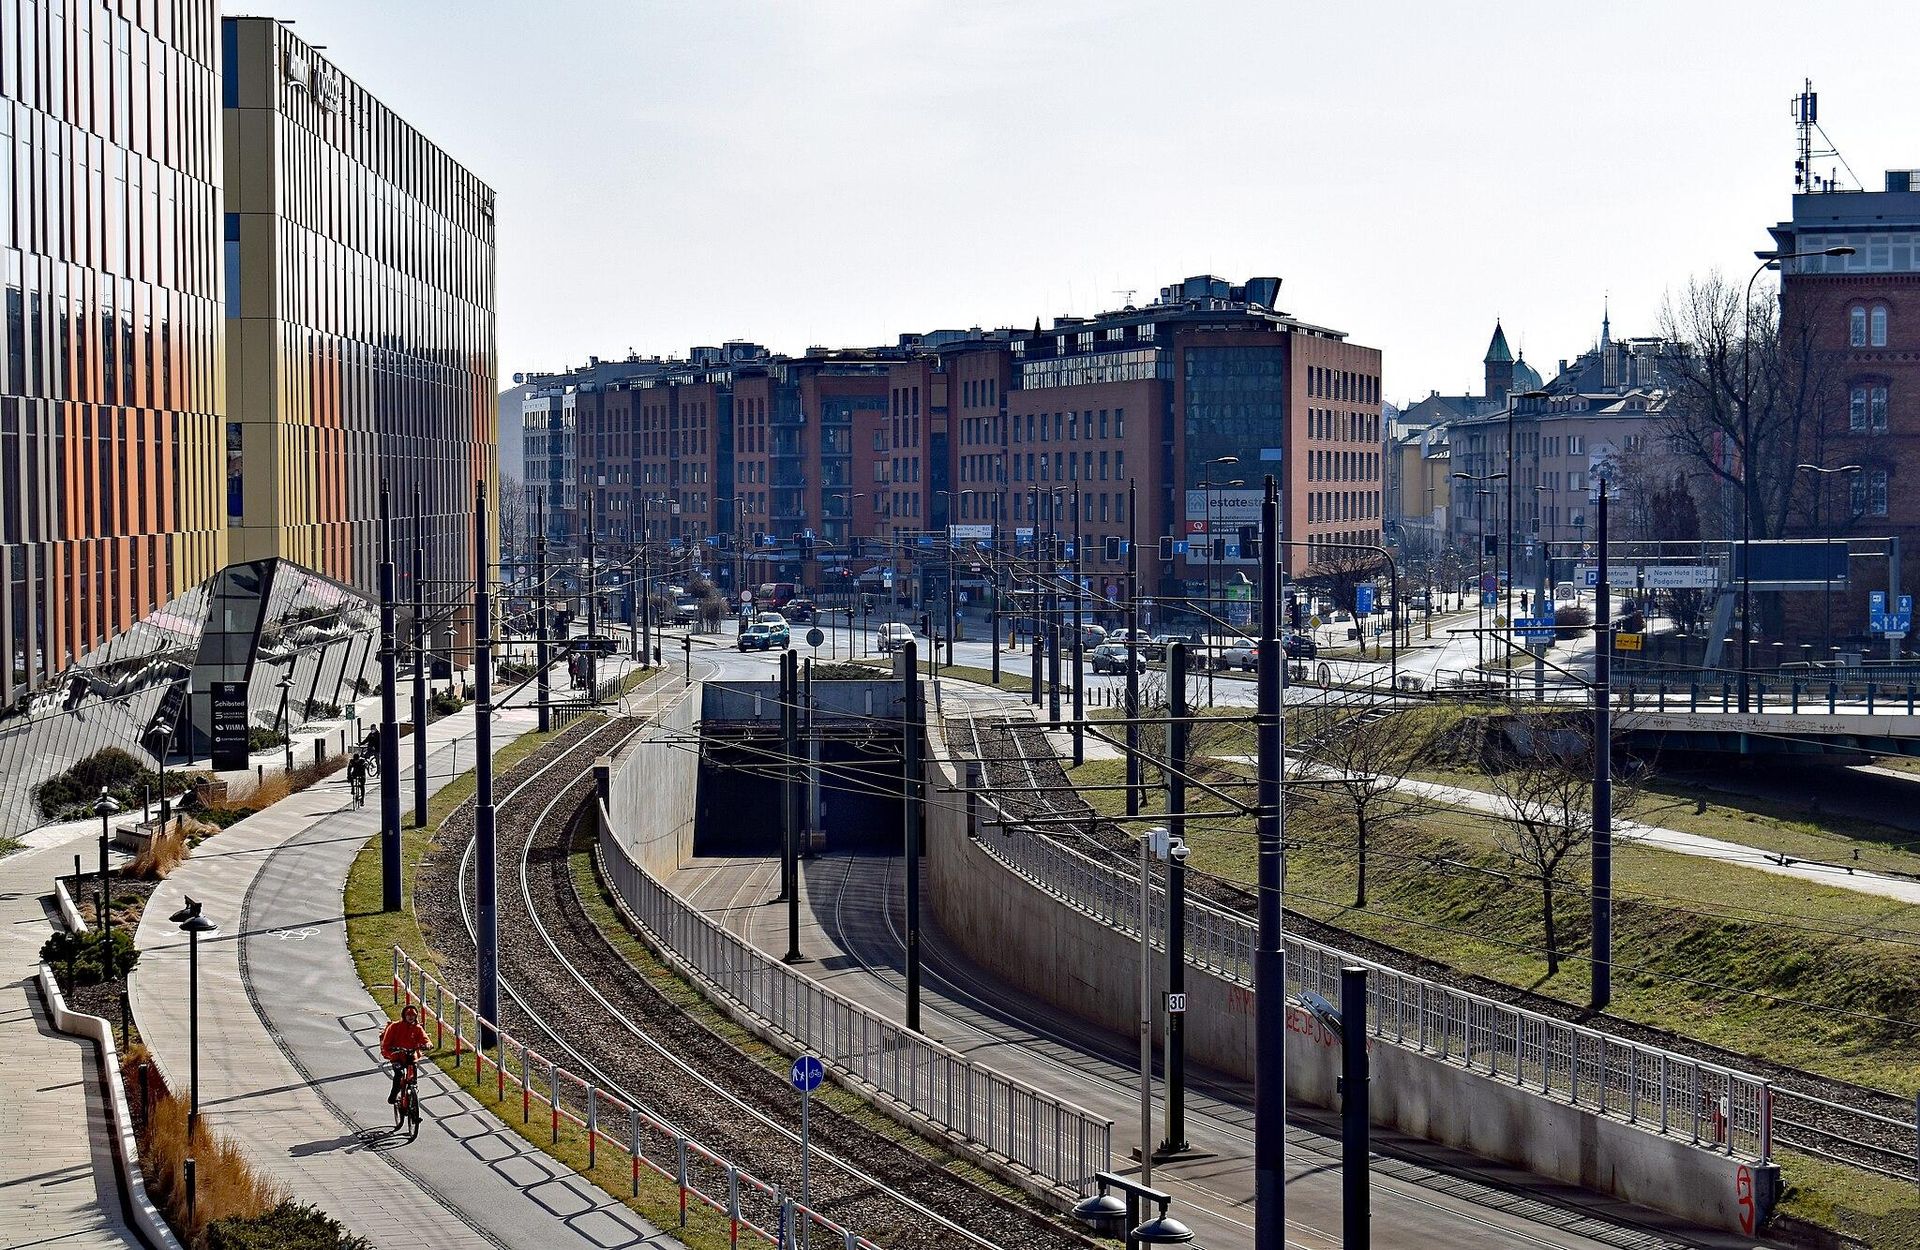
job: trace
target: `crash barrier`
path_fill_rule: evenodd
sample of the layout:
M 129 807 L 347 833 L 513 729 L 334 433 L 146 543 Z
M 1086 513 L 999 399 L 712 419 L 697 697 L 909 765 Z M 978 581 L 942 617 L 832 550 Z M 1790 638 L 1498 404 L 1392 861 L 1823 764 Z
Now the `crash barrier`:
M 713 990 L 826 1064 L 829 1069 L 889 1097 L 939 1127 L 1061 1188 L 1085 1192 L 1094 1173 L 1112 1167 L 1112 1121 L 1009 1077 L 907 1029 L 834 992 L 741 939 L 689 905 L 629 856 L 602 806 L 598 846 L 604 871 L 633 918 L 662 946 L 687 964 Z

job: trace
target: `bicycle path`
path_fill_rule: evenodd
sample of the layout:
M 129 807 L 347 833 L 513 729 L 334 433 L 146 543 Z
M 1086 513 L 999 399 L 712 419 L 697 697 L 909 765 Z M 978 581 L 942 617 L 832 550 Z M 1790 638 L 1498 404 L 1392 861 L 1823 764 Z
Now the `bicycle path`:
M 135 1247 L 141 1244 L 126 1227 L 114 1165 L 94 1043 L 55 1031 L 35 980 L 40 947 L 53 930 L 42 898 L 51 892 L 54 874 L 71 870 L 71 855 L 78 850 L 92 856 L 96 835 L 79 832 L 63 843 L 17 853 L 0 861 L 0 1027 L 0 1247 L 58 1247 L 62 1250 Z
M 379 778 L 370 785 L 367 807 L 352 809 L 341 773 L 211 837 L 153 895 L 138 932 L 143 959 L 134 977 L 133 1001 L 142 1029 L 174 1089 L 185 1090 L 188 1061 L 187 941 L 166 918 L 190 894 L 223 929 L 200 949 L 201 1106 L 213 1127 L 234 1137 L 271 1175 L 380 1247 L 676 1247 L 676 1242 L 531 1145 L 431 1066 L 422 1066 L 420 1089 L 426 1120 L 416 1142 L 396 1142 L 376 1045 L 386 1012 L 362 989 L 346 945 L 342 890 L 351 861 L 377 827 Z M 472 762 L 473 713 L 467 710 L 429 727 L 429 781 L 435 790 Z M 533 729 L 534 713 L 519 708 L 495 715 L 495 748 Z

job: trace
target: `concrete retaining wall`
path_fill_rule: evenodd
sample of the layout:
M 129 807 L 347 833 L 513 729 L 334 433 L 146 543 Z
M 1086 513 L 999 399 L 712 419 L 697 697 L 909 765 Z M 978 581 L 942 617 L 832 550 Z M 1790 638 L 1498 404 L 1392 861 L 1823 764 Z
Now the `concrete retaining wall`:
M 660 713 L 615 769 L 610 780 L 609 806 L 622 845 L 632 859 L 659 877 L 672 873 L 692 851 L 697 804 L 700 753 L 687 745 L 689 737 L 698 733 L 700 699 L 688 695 Z
M 1763 1226 L 1778 1194 L 1778 1168 L 1747 1163 L 1597 1115 L 1376 1038 L 1372 1046 L 1371 1113 L 1377 1123 L 1716 1228 L 1748 1234 Z M 968 837 L 964 798 L 950 791 L 958 781 L 934 730 L 927 810 L 928 895 L 937 925 L 958 947 L 992 973 L 1074 1015 L 1125 1037 L 1137 1035 L 1139 943 L 1018 876 Z M 1251 1081 L 1255 1038 L 1252 989 L 1190 965 L 1187 974 L 1186 1050 L 1191 1062 Z M 1289 1094 L 1316 1106 L 1338 1108 L 1339 1043 L 1309 1012 L 1290 1009 L 1286 1049 Z M 1155 967 L 1154 1000 L 1164 990 L 1164 973 Z M 989 828 L 982 838 L 1008 836 Z

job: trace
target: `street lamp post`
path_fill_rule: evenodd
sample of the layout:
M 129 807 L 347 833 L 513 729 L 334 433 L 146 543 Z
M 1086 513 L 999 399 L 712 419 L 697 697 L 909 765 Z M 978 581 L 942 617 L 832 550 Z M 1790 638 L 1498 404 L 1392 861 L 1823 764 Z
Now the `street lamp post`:
M 1217 546 L 1214 533 L 1215 515 L 1212 470 L 1213 466 L 1232 466 L 1238 464 L 1238 456 L 1226 455 L 1207 461 L 1208 471 L 1202 482 L 1206 518 L 1207 582 L 1207 607 L 1204 619 L 1211 620 L 1216 612 L 1217 555 L 1223 551 L 1223 543 Z M 1208 703 L 1211 707 L 1215 701 L 1215 662 L 1212 645 L 1203 645 L 1202 658 L 1208 672 Z M 1230 488 L 1244 484 L 1242 479 L 1225 484 Z M 1209 628 L 1206 633 L 1210 636 L 1214 633 Z
M 109 876 L 110 817 L 122 808 L 103 785 L 94 808 L 100 818 L 99 857 L 100 900 L 96 918 L 100 931 L 104 968 L 109 979 L 116 975 L 118 958 L 113 939 L 112 909 Z M 121 1045 L 128 1045 L 128 1007 L 125 987 L 121 991 Z
M 1741 545 L 1741 650 L 1739 680 L 1739 712 L 1748 713 L 1752 646 L 1751 551 L 1753 516 L 1756 501 L 1753 486 L 1754 447 L 1753 442 L 1751 370 L 1752 343 L 1751 322 L 1753 284 L 1761 273 L 1791 260 L 1811 257 L 1852 255 L 1856 249 L 1846 244 L 1827 248 L 1792 252 L 1775 251 L 1754 253 L 1761 263 L 1748 278 L 1743 306 L 1741 441 L 1742 534 Z
M 190 1149 L 198 1119 L 199 1095 L 198 963 L 197 949 L 200 936 L 218 933 L 218 926 L 202 914 L 202 904 L 189 896 L 184 899 L 185 906 L 170 915 L 170 920 L 189 936 L 189 1095 L 188 1140 Z
M 1831 654 L 1831 565 L 1823 552 L 1822 561 L 1824 586 L 1823 603 L 1823 644 L 1821 658 L 1825 661 Z M 1832 467 L 1824 467 L 1812 464 L 1803 463 L 1795 466 L 1796 472 L 1810 472 L 1822 477 L 1841 474 L 1852 474 L 1862 471 L 1863 466 L 1854 464 Z M 1817 482 L 1814 506 L 1814 528 L 1821 531 L 1821 506 L 1825 492 L 1825 481 Z
M 290 734 L 289 711 L 290 692 L 292 687 L 291 660 L 288 669 L 282 673 L 278 683 L 280 694 L 280 706 L 279 727 L 283 742 L 284 769 L 290 780 L 294 768 L 293 751 Z

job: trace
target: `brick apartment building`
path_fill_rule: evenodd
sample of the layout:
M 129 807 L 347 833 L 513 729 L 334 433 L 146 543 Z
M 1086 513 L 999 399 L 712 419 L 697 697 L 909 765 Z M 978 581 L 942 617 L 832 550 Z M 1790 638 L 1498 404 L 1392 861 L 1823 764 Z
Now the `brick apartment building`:
M 1813 326 L 1813 347 L 1839 362 L 1835 416 L 1824 431 L 1823 461 L 1826 466 L 1859 465 L 1860 473 L 1801 482 L 1801 490 L 1825 492 L 1817 511 L 1822 523 L 1797 530 L 1801 536 L 1846 534 L 1900 539 L 1903 565 L 1898 587 L 1889 586 L 1885 568 L 1854 570 L 1866 576 L 1833 611 L 1842 633 L 1856 632 L 1865 622 L 1868 588 L 1913 592 L 1920 569 L 1920 391 L 1920 174 L 1891 170 L 1881 191 L 1816 190 L 1794 195 L 1791 218 L 1771 228 L 1776 250 L 1801 252 L 1851 245 L 1852 255 L 1787 261 L 1781 285 L 1783 327 Z
M 1107 540 L 1126 538 L 1128 483 L 1136 491 L 1143 585 L 1162 595 L 1188 595 L 1257 565 L 1240 547 L 1241 526 L 1257 523 L 1262 480 L 1270 472 L 1281 481 L 1289 571 L 1298 576 L 1340 546 L 1380 544 L 1383 518 L 1380 352 L 1278 310 L 1279 278 L 1255 278 L 1241 285 L 1205 275 L 1166 287 L 1149 303 L 1030 329 L 948 330 L 903 336 L 892 346 L 775 357 L 744 343 L 700 350 L 616 385 L 640 391 L 632 451 L 616 437 L 609 445 L 632 465 L 602 461 L 600 430 L 577 417 L 591 390 L 561 379 L 526 400 L 529 479 L 567 472 L 554 430 L 573 430 L 573 474 L 608 477 L 606 505 L 595 499 L 603 535 L 625 506 L 636 535 L 651 495 L 675 510 L 650 535 L 690 543 L 718 536 L 712 564 L 724 572 L 737 545 L 751 555 L 742 577 L 822 584 L 891 564 L 919 537 L 961 524 L 972 539 L 1027 545 L 1036 531 L 1075 532 L 1074 501 L 1090 582 L 1114 585 L 1124 569 Z M 629 498 L 614 485 L 630 469 Z

